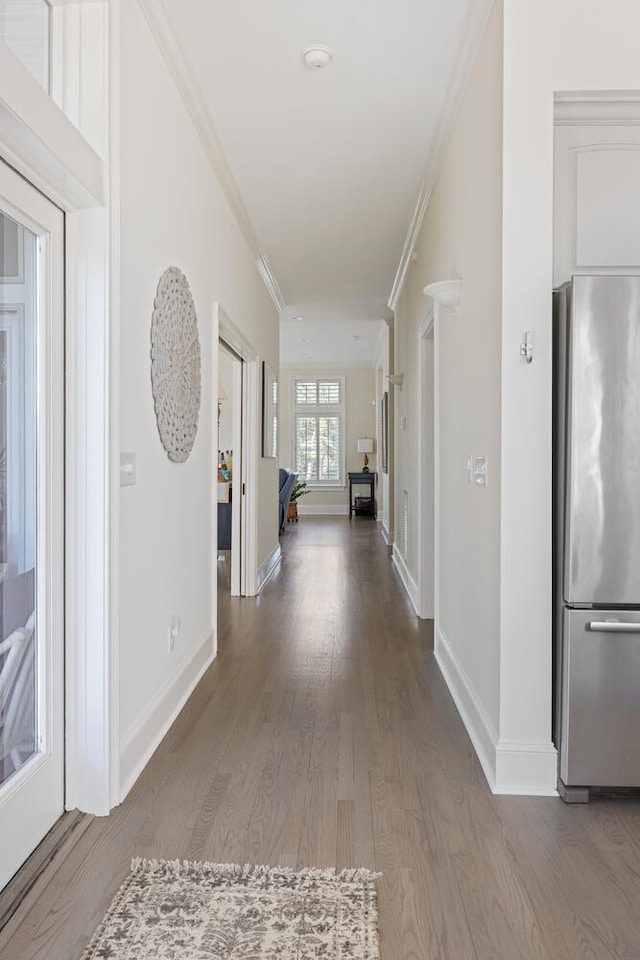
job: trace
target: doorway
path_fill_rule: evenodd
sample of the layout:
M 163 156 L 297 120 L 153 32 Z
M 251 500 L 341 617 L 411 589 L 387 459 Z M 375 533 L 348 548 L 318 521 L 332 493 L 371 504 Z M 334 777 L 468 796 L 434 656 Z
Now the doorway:
M 228 590 L 232 597 L 244 594 L 242 518 L 242 451 L 243 391 L 243 360 L 224 341 L 220 339 L 218 359 L 218 551 L 218 584 L 221 589 Z
M 0 889 L 4 887 L 63 812 L 64 802 L 64 393 L 63 270 L 64 218 L 62 212 L 0 160 L 0 851 Z

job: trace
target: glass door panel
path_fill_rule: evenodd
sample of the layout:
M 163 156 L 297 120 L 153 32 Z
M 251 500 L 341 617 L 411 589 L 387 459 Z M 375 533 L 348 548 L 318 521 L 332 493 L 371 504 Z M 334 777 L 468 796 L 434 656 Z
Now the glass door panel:
M 36 280 L 37 236 L 0 211 L 0 785 L 16 774 L 38 750 L 38 724 L 36 691 L 37 635 L 35 628 L 36 561 L 36 462 L 35 458 L 36 412 Z
M 0 161 L 0 851 L 0 885 L 2 889 L 63 811 L 63 439 L 63 410 L 62 213 Z

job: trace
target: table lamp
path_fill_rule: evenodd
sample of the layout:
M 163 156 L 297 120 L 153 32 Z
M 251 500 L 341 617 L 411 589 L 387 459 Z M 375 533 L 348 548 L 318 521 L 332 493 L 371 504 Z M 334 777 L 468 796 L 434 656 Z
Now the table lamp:
M 365 437 L 357 439 L 357 449 L 359 454 L 364 454 L 364 460 L 362 472 L 369 472 L 368 459 L 368 454 L 372 453 L 374 448 L 374 443 L 373 438 Z

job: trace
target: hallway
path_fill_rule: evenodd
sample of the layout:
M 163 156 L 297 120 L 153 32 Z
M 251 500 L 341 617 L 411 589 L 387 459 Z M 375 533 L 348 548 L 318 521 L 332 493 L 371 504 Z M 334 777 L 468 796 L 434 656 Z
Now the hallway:
M 94 819 L 78 831 L 66 859 L 40 881 L 34 905 L 0 935 L 1 960 L 76 960 L 125 875 L 132 855 L 303 866 L 368 867 L 385 872 L 379 886 L 381 960 L 576 960 L 581 957 L 635 960 L 640 956 L 640 804 L 636 801 L 601 801 L 573 809 L 554 799 L 492 796 L 433 657 L 430 623 L 416 620 L 389 562 L 389 554 L 372 521 L 305 517 L 282 534 L 283 563 L 257 600 L 221 597 L 219 655 L 126 801 L 106 819 Z

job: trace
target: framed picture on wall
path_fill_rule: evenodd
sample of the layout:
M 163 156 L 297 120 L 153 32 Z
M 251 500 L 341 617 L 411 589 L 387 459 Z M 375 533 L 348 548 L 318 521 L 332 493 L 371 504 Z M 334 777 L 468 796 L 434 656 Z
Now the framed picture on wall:
M 381 448 L 382 470 L 383 474 L 388 474 L 388 432 L 389 410 L 389 399 L 388 392 L 384 392 L 381 401 Z
M 262 457 L 267 458 L 277 458 L 278 427 L 278 375 L 267 362 L 263 360 L 263 409 L 262 432 Z

